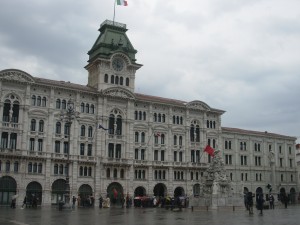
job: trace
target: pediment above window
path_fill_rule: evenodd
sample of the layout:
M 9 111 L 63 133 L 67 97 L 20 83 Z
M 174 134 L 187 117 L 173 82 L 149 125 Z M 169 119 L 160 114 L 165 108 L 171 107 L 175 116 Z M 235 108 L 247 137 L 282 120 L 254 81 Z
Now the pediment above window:
M 125 89 L 121 88 L 111 88 L 107 89 L 103 91 L 103 95 L 107 96 L 123 98 L 123 99 L 127 99 L 134 100 L 136 98 L 134 94 L 131 92 Z
M 202 110 L 206 111 L 210 111 L 211 109 L 207 104 L 201 101 L 199 101 L 195 100 L 195 101 L 190 102 L 186 104 L 186 107 L 189 108 Z

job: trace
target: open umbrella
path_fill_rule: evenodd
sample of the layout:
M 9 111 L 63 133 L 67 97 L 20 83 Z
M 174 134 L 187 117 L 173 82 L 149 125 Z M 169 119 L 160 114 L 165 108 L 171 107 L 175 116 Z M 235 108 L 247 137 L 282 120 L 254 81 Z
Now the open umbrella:
M 18 196 L 18 194 L 16 194 L 12 196 L 12 200 L 15 200 Z

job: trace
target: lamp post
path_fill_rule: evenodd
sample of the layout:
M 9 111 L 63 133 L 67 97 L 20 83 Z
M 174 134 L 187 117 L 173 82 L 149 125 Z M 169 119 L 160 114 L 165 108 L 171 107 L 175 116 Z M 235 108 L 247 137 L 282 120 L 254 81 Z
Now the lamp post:
M 66 173 L 65 195 L 65 207 L 67 208 L 71 208 L 70 201 L 70 189 L 69 174 L 70 154 L 70 141 L 72 120 L 79 118 L 79 113 L 75 111 L 74 103 L 70 98 L 67 103 L 67 105 L 66 110 L 61 111 L 60 117 L 61 121 L 65 121 L 65 129 L 67 129 L 64 133 L 68 135 L 67 154 Z

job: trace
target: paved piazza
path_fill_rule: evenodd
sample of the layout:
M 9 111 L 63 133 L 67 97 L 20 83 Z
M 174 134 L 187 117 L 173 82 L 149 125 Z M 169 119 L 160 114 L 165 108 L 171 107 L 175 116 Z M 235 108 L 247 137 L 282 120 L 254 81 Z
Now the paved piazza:
M 141 225 L 181 225 L 185 224 L 218 225 L 241 225 L 245 224 L 266 225 L 270 224 L 275 225 L 300 225 L 300 205 L 294 205 L 285 209 L 281 206 L 274 209 L 276 210 L 265 210 L 263 216 L 259 215 L 259 212 L 255 210 L 253 215 L 249 215 L 247 211 L 241 208 L 233 210 L 231 208 L 216 210 L 194 209 L 194 212 L 190 209 L 184 209 L 180 212 L 173 211 L 160 208 L 131 208 L 127 209 L 117 208 L 102 209 L 96 208 L 81 208 L 70 211 L 66 210 L 62 211 L 58 211 L 56 207 L 46 207 L 35 209 L 20 209 L 20 207 L 13 209 L 6 207 L 0 207 L 0 225 L 62 225 L 66 224 L 77 225 L 107 224 L 114 225 L 120 224 Z

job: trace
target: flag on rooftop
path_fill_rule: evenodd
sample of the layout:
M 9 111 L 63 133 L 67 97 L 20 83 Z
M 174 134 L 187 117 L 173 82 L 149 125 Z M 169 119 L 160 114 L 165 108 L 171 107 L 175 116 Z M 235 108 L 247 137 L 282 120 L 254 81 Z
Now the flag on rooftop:
M 128 1 L 126 0 L 116 0 L 117 5 L 126 6 L 128 6 Z

